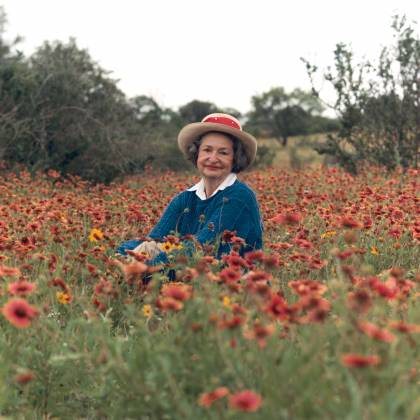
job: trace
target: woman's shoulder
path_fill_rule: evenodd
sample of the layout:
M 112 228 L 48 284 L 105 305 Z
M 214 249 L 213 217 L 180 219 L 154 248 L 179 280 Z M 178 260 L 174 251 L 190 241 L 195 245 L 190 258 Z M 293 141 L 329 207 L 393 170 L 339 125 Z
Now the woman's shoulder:
M 234 184 L 225 190 L 228 197 L 235 198 L 246 203 L 251 202 L 256 202 L 256 195 L 254 191 L 244 182 L 237 179 Z

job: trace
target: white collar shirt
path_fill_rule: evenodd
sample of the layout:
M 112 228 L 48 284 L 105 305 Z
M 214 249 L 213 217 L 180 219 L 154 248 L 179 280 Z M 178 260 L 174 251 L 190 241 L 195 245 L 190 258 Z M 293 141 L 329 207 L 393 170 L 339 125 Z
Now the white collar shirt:
M 203 177 L 197 184 L 196 184 L 187 190 L 188 191 L 195 191 L 196 195 L 202 200 L 205 200 L 215 195 L 218 191 L 223 190 L 228 187 L 232 185 L 237 179 L 237 175 L 234 173 L 230 173 L 225 179 L 218 187 L 213 193 L 210 197 L 206 197 L 204 181 Z

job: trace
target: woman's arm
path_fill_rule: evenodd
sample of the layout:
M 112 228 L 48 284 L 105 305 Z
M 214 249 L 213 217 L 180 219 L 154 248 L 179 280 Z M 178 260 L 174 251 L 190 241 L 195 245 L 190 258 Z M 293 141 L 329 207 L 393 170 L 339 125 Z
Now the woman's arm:
M 183 213 L 182 201 L 183 203 L 182 193 L 176 196 L 171 200 L 158 223 L 157 223 L 148 236 L 153 239 L 160 239 L 167 235 L 176 230 L 178 222 Z M 126 250 L 133 250 L 140 245 L 144 241 L 136 240 L 129 240 L 122 243 L 117 249 L 117 253 L 126 256 L 127 254 Z
M 174 197 L 170 202 L 159 221 L 154 227 L 148 236 L 154 239 L 161 239 L 166 236 L 173 232 L 176 232 L 180 219 L 184 213 L 185 206 L 183 205 L 184 201 L 184 192 Z
M 251 213 L 248 206 L 242 201 L 235 198 L 223 198 L 221 202 L 204 223 L 203 228 L 196 234 L 196 238 L 202 245 L 210 243 L 215 244 L 218 248 L 217 256 L 220 257 L 222 254 L 229 253 L 231 249 L 231 244 L 227 243 L 224 243 L 220 240 L 222 235 L 225 230 L 236 232 L 236 236 L 247 239 L 253 222 Z M 215 242 L 219 240 L 219 244 Z

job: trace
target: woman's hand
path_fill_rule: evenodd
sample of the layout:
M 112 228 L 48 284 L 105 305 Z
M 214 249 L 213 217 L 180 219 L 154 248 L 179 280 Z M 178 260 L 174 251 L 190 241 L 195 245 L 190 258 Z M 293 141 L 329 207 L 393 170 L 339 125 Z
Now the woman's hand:
M 147 254 L 150 259 L 152 259 L 156 257 L 161 251 L 161 250 L 158 243 L 154 241 L 145 241 L 135 248 L 134 247 L 133 252 L 138 253 L 143 253 Z

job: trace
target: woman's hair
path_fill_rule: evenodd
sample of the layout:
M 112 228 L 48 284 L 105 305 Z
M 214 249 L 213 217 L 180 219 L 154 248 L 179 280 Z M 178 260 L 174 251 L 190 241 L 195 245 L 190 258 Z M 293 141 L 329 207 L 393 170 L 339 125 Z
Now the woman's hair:
M 225 133 L 221 133 L 229 138 L 232 142 L 234 155 L 233 159 L 232 172 L 238 173 L 245 169 L 248 165 L 248 159 L 241 141 L 240 141 L 235 137 L 229 134 Z M 187 152 L 187 159 L 191 161 L 197 167 L 197 161 L 199 152 L 199 148 L 203 137 L 210 133 L 206 131 L 206 133 L 196 140 L 188 147 Z

